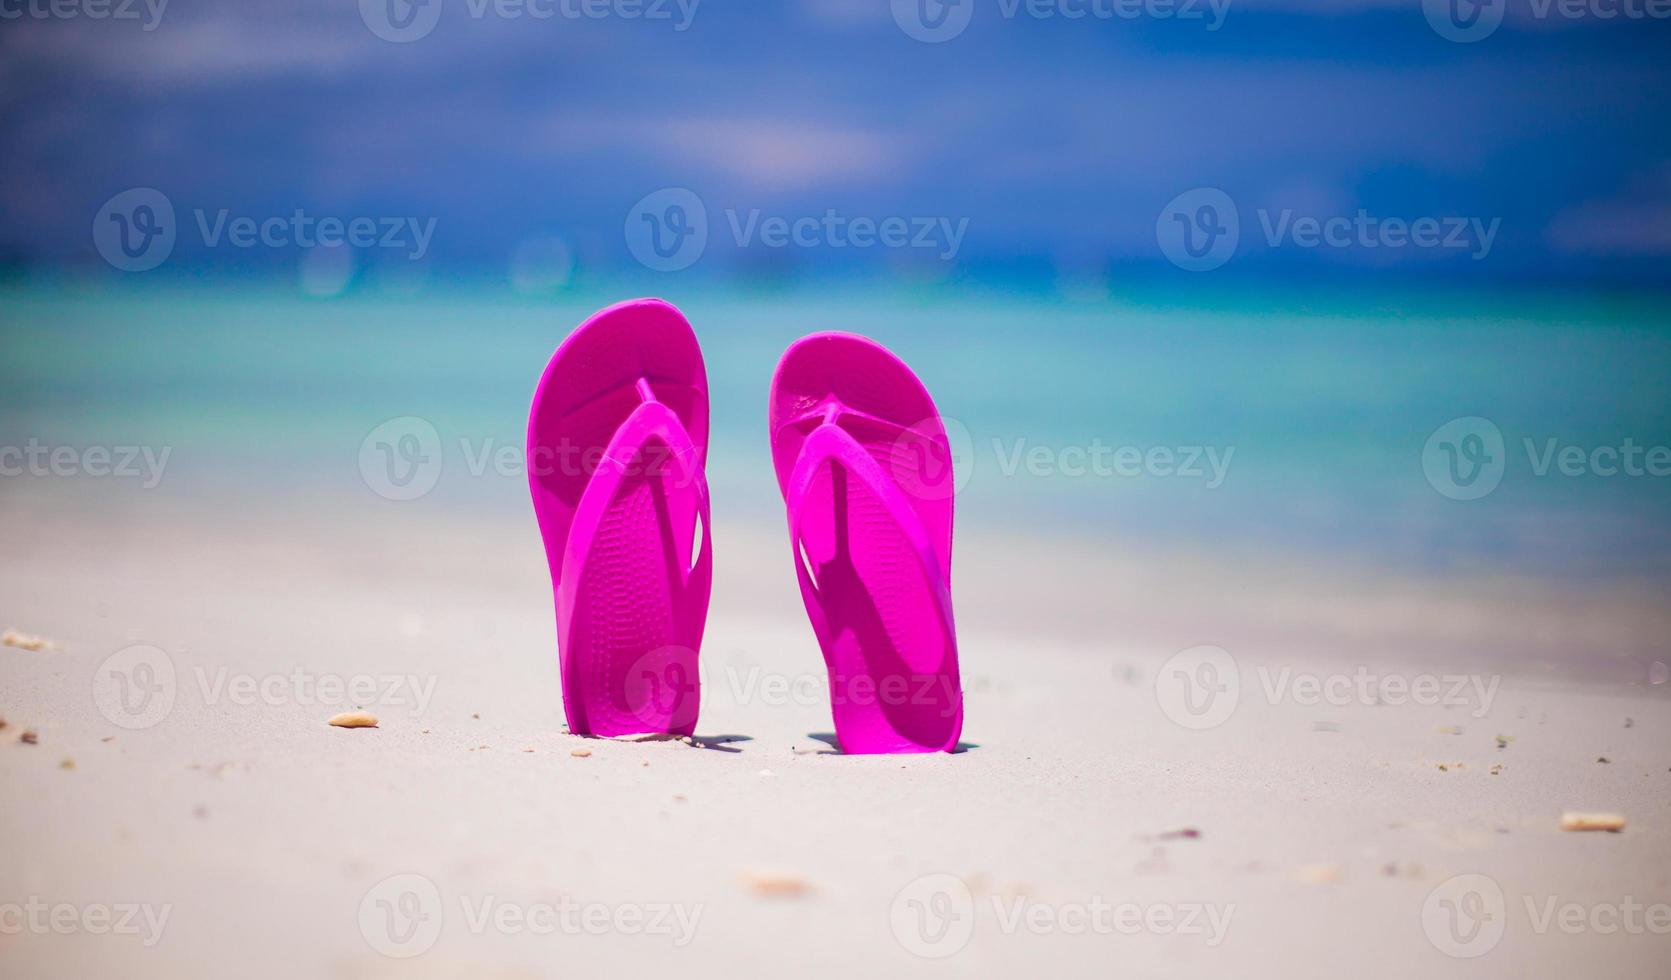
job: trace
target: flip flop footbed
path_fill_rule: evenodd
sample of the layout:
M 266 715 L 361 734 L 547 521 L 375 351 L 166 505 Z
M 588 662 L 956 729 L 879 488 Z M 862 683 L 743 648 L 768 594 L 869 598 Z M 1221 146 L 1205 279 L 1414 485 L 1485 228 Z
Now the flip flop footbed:
M 833 718 L 842 747 L 847 752 L 916 752 L 952 749 L 957 743 L 962 714 L 955 636 L 949 596 L 953 499 L 950 448 L 933 402 L 909 368 L 878 344 L 847 334 L 820 334 L 800 341 L 785 354 L 774 383 L 770 411 L 774 461 L 790 513 L 791 541 L 805 602 L 829 670 Z
M 572 732 L 603 735 L 693 731 L 699 706 L 697 662 L 711 583 L 707 490 L 702 468 L 707 442 L 706 374 L 693 332 L 678 311 L 662 301 L 642 300 L 616 305 L 593 316 L 559 347 L 537 389 L 530 417 L 528 453 L 530 485 L 553 580 L 564 705 Z

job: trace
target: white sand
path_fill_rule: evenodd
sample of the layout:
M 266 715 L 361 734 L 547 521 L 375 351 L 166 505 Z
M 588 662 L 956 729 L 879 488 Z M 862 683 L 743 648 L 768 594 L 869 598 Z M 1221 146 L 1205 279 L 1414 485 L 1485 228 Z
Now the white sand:
M 817 648 L 804 621 L 778 526 L 719 526 L 700 745 L 582 740 L 563 732 L 544 563 L 529 518 L 466 522 L 435 508 L 379 502 L 327 518 L 298 503 L 203 515 L 151 504 L 89 515 L 44 493 L 11 493 L 0 509 L 0 625 L 51 637 L 58 651 L 0 650 L 0 976 L 549 976 L 676 971 L 681 976 L 991 975 L 1253 977 L 1664 977 L 1671 935 L 1605 929 L 1618 906 L 1671 904 L 1671 712 L 1647 665 L 1664 654 L 1667 619 L 1644 596 L 1580 595 L 1519 582 L 1415 582 L 1324 570 L 1139 556 L 961 532 L 957 587 L 970 749 L 954 756 L 841 757 L 813 735 L 830 731 Z M 1473 670 L 1501 678 L 1483 718 L 1477 700 L 1458 706 L 1268 704 L 1264 684 L 1282 671 L 1348 675 L 1360 664 L 1400 677 Z M 1217 728 L 1193 732 L 1169 720 L 1155 694 L 1155 675 L 1173 652 L 1209 642 L 1234 652 L 1243 686 L 1235 712 Z M 148 729 L 119 729 L 94 702 L 100 663 L 135 642 L 162 648 L 176 673 L 173 710 Z M 516 916 L 564 902 L 666 920 L 655 934 L 517 931 Z M 1172 934 L 1158 918 L 1136 931 L 1051 932 L 1097 901 L 1193 920 L 1205 933 Z M 382 719 L 379 729 L 336 730 L 325 719 L 361 702 L 318 698 L 313 682 L 359 675 L 385 678 L 364 705 Z M 1441 952 L 1447 899 L 1490 917 L 1463 960 Z M 1621 834 L 1561 833 L 1566 809 L 1621 811 L 1630 821 Z M 142 905 L 137 934 L 95 934 L 98 906 Z M 1502 892 L 1480 906 L 1449 878 L 1482 873 Z M 71 906 L 59 930 L 27 921 L 29 901 Z M 402 903 L 394 874 L 419 874 L 435 891 Z M 234 698 L 240 677 L 269 678 L 265 694 Z M 1558 909 L 1574 902 L 1582 931 L 1562 932 Z M 157 938 L 144 928 L 144 910 L 168 916 Z

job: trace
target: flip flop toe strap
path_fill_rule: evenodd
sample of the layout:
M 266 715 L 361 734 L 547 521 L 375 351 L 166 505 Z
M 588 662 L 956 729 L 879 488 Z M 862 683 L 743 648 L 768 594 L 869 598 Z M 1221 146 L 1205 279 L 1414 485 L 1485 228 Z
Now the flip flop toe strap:
M 896 480 L 892 479 L 870 453 L 848 432 L 835 423 L 824 423 L 805 439 L 791 474 L 785 494 L 797 576 L 805 604 L 821 637 L 827 632 L 827 625 L 818 596 L 818 587 L 805 562 L 802 531 L 803 513 L 812 484 L 824 462 L 839 465 L 880 501 L 913 550 L 932 595 L 941 626 L 955 645 L 955 631 L 947 580 L 924 525 Z

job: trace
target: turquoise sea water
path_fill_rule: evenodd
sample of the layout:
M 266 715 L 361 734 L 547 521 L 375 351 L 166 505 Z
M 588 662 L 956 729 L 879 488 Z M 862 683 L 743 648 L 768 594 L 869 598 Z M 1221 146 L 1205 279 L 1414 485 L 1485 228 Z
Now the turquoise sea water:
M 1316 554 L 1414 568 L 1500 570 L 1551 577 L 1671 580 L 1671 476 L 1603 475 L 1611 447 L 1671 447 L 1671 304 L 1662 298 L 1428 294 L 1110 295 L 1071 299 L 1053 293 L 874 287 L 772 293 L 708 286 L 659 290 L 691 316 L 708 358 L 715 427 L 710 463 L 718 516 L 779 521 L 764 424 L 767 387 L 776 358 L 794 337 L 820 328 L 860 331 L 888 344 L 912 364 L 968 438 L 959 449 L 969 479 L 959 498 L 961 520 L 1023 532 L 1242 554 Z M 545 360 L 566 332 L 597 307 L 656 287 L 589 288 L 536 301 L 496 287 L 432 288 L 418 295 L 311 298 L 271 285 L 95 282 L 0 286 L 0 445 L 146 445 L 171 449 L 164 481 L 149 493 L 238 501 L 293 490 L 354 503 L 377 501 L 358 469 L 359 446 L 376 425 L 396 415 L 426 418 L 441 436 L 444 468 L 432 493 L 399 506 L 507 511 L 526 507 L 519 454 L 528 398 Z M 1478 500 L 1454 500 L 1437 490 L 1422 467 L 1424 447 L 1437 428 L 1457 417 L 1485 417 L 1503 435 L 1501 484 Z M 1552 450 L 1583 455 L 1577 475 L 1536 465 Z

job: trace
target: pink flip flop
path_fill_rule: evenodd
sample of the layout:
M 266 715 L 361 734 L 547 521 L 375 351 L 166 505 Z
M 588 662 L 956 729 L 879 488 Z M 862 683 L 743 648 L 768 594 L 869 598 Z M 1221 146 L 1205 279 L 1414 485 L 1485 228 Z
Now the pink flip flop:
M 538 383 L 530 413 L 527 446 L 530 488 L 553 583 L 564 708 L 571 732 L 607 736 L 644 733 L 693 734 L 699 710 L 697 660 L 710 596 L 712 561 L 704 461 L 708 438 L 708 394 L 704 362 L 691 326 L 675 307 L 658 299 L 638 299 L 608 307 L 589 318 L 559 346 Z
M 864 337 L 834 332 L 810 335 L 792 344 L 781 360 L 771 387 L 769 422 L 774 465 L 787 508 L 792 551 L 803 600 L 827 663 L 836 736 L 844 752 L 859 754 L 953 751 L 961 733 L 962 703 L 950 585 L 954 485 L 949 442 L 934 403 L 914 373 L 886 348 Z

